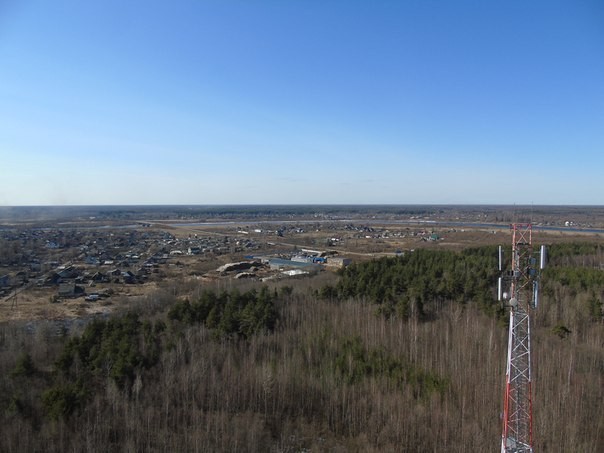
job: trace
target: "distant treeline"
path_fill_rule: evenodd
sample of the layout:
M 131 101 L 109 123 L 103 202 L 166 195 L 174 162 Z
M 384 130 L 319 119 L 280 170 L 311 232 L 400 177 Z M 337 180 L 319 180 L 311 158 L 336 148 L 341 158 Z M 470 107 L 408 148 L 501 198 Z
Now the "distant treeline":
M 323 217 L 316 220 L 324 220 L 329 217 L 356 216 L 364 217 L 381 216 L 387 219 L 391 216 L 402 215 L 425 216 L 438 215 L 444 218 L 465 215 L 475 218 L 486 215 L 502 222 L 527 221 L 531 218 L 542 219 L 557 219 L 576 216 L 581 218 L 587 215 L 591 217 L 601 217 L 604 211 L 603 207 L 561 206 L 442 205 L 398 205 L 394 204 L 348 205 L 342 204 L 330 205 L 310 204 L 308 205 L 190 205 L 76 206 L 28 206 L 0 207 L 0 219 L 21 220 L 45 220 L 82 217 L 86 218 L 124 220 L 161 219 L 222 218 L 226 219 L 243 218 L 251 219 L 264 217 L 305 216 L 317 214 Z

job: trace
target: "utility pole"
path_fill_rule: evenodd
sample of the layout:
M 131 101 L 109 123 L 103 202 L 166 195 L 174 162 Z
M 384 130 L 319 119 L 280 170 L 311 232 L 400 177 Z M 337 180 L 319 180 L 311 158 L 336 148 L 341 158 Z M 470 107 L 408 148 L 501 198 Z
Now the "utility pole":
M 545 266 L 546 255 L 545 246 L 541 247 L 539 264 L 534 256 L 532 242 L 532 224 L 515 223 L 511 225 L 512 232 L 512 251 L 511 268 L 504 272 L 503 259 L 503 248 L 499 246 L 499 269 L 501 273 L 498 284 L 498 299 L 506 304 L 510 310 L 508 345 L 501 448 L 501 453 L 533 453 L 532 394 L 530 321 L 530 312 L 537 308 L 539 296 L 539 279 L 541 271 Z M 509 292 L 503 292 L 504 285 L 509 288 Z

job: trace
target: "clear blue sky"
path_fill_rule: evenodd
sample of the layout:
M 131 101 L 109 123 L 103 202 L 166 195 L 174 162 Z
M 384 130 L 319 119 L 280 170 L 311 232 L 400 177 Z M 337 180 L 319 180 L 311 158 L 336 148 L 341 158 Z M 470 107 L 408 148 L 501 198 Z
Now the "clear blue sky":
M 370 1 L 336 0 L 264 1 L 68 1 L 0 0 L 0 205 L 75 204 L 398 203 L 604 204 L 604 2 L 600 0 L 536 1 L 444 0 Z

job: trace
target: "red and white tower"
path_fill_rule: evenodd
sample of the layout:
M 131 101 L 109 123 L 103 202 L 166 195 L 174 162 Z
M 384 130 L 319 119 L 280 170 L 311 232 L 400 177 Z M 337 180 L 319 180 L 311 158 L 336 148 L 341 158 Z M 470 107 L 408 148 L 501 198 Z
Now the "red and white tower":
M 534 256 L 532 242 L 532 224 L 513 224 L 511 269 L 504 272 L 502 247 L 499 247 L 499 270 L 503 273 L 499 280 L 498 289 L 498 298 L 505 301 L 510 310 L 508 347 L 501 447 L 501 453 L 516 453 L 533 452 L 531 349 L 530 326 L 530 312 L 537 307 L 539 294 L 539 282 L 540 270 L 545 267 L 545 249 L 542 245 L 539 264 Z M 503 285 L 509 285 L 509 292 L 503 292 Z

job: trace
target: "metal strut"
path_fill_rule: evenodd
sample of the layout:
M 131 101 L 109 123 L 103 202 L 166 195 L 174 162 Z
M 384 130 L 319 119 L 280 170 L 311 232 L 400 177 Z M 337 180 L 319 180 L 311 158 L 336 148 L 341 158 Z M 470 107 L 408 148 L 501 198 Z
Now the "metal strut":
M 511 271 L 504 277 L 509 286 L 509 294 L 503 296 L 510 308 L 508 346 L 501 449 L 501 453 L 516 453 L 533 452 L 531 368 L 530 310 L 537 307 L 539 270 L 533 256 L 531 224 L 513 224 Z M 542 249 L 542 264 L 544 261 L 544 249 Z M 503 276 L 499 283 L 500 294 Z

